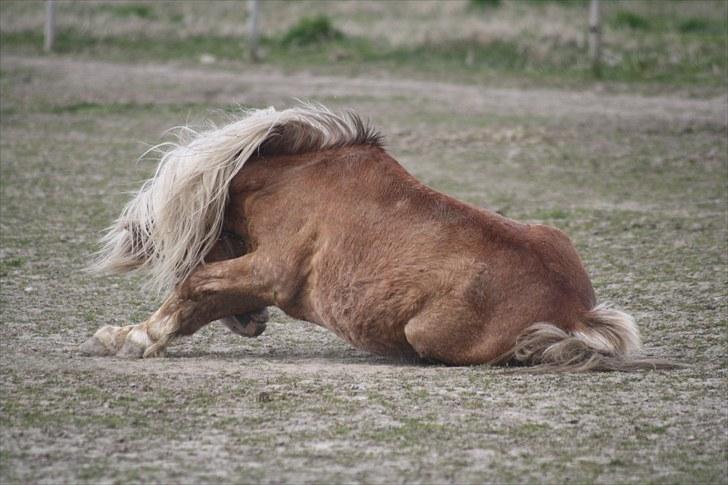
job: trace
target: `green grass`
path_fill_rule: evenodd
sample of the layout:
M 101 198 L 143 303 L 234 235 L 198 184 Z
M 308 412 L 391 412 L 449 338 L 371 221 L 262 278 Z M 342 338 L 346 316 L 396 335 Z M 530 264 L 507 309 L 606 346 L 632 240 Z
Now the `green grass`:
M 420 43 L 395 45 L 372 37 L 344 35 L 333 17 L 323 15 L 304 17 L 283 32 L 262 38 L 264 62 L 289 69 L 311 69 L 353 75 L 381 71 L 438 79 L 450 79 L 474 82 L 495 82 L 506 79 L 552 84 L 584 85 L 594 80 L 585 45 L 554 36 L 543 38 L 525 32 L 518 37 L 464 38 L 455 37 L 425 41 Z M 609 10 L 606 19 L 609 28 L 604 35 L 606 57 L 601 72 L 601 82 L 636 83 L 691 87 L 698 85 L 716 88 L 726 83 L 728 25 L 724 19 L 693 16 L 684 18 L 664 13 L 649 16 L 627 9 Z M 70 27 L 59 31 L 55 50 L 60 54 L 88 56 L 116 60 L 176 60 L 197 62 L 203 55 L 211 54 L 217 60 L 240 63 L 247 49 L 245 38 L 215 33 L 157 33 L 143 29 L 133 35 L 108 35 Z M 41 30 L 3 30 L 0 34 L 2 52 L 41 54 L 42 34 Z M 98 8 L 118 16 L 132 16 L 144 22 L 163 22 L 151 6 L 132 4 L 100 4 Z M 572 9 L 569 2 L 560 5 Z
M 334 41 L 342 40 L 344 36 L 339 30 L 335 29 L 331 21 L 328 17 L 323 15 L 315 17 L 304 17 L 296 24 L 289 29 L 280 39 L 280 44 L 287 47 L 294 46 L 306 46 L 314 44 L 319 44 Z
M 645 17 L 631 11 L 619 10 L 614 16 L 611 23 L 616 28 L 627 28 L 635 30 L 648 30 L 652 27 L 650 21 Z
M 10 272 L 14 270 L 22 267 L 27 262 L 26 258 L 18 257 L 13 257 L 0 260 L 0 276 L 7 276 Z
M 568 44 L 553 47 L 547 57 L 536 56 L 528 47 L 513 41 L 494 40 L 486 43 L 469 40 L 458 40 L 407 47 L 388 47 L 364 38 L 344 38 L 311 44 L 306 42 L 300 43 L 284 39 L 263 39 L 263 45 L 267 52 L 266 62 L 298 70 L 316 65 L 333 72 L 360 74 L 373 69 L 395 71 L 434 78 L 442 78 L 457 73 L 463 79 L 491 79 L 500 75 L 519 76 L 548 83 L 567 82 L 574 83 L 590 81 L 592 75 L 582 49 Z M 162 39 L 139 37 L 91 37 L 80 32 L 68 30 L 59 34 L 56 51 L 61 54 L 100 56 L 108 59 L 123 60 L 139 59 L 143 60 L 168 59 L 196 61 L 204 54 L 210 54 L 220 60 L 239 61 L 246 48 L 243 39 L 223 37 L 195 36 L 178 39 Z M 689 85 L 699 83 L 710 86 L 723 84 L 726 64 L 720 35 L 711 40 L 696 45 L 692 56 L 682 58 L 678 64 L 672 64 L 670 52 L 658 43 L 622 53 L 621 62 L 614 67 L 604 66 L 601 78 L 606 81 Z M 6 52 L 40 53 L 41 35 L 35 32 L 0 33 L 0 39 Z
M 690 18 L 682 21 L 678 24 L 678 30 L 683 33 L 706 32 L 715 31 L 715 29 L 707 19 L 697 18 Z
M 123 18 L 134 17 L 142 19 L 151 19 L 155 18 L 155 13 L 152 7 L 141 3 L 137 4 L 132 3 L 126 4 L 115 4 L 112 3 L 108 4 L 101 4 L 96 7 L 100 12 L 106 12 L 114 16 Z

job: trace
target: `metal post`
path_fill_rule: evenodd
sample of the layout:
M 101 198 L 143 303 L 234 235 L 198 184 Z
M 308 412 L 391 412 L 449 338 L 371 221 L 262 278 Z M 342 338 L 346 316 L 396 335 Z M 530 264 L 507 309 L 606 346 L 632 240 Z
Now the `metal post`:
M 588 37 L 589 45 L 589 54 L 594 74 L 596 77 L 600 77 L 601 73 L 601 38 L 600 15 L 600 5 L 599 0 L 591 0 L 589 8 L 589 33 Z
M 259 53 L 259 36 L 258 25 L 260 4 L 259 0 L 248 0 L 248 12 L 249 16 L 248 21 L 248 28 L 250 48 L 249 54 L 252 61 L 256 62 L 260 60 Z
M 52 52 L 55 38 L 55 27 L 56 5 L 54 0 L 46 0 L 46 15 L 44 31 L 44 52 Z

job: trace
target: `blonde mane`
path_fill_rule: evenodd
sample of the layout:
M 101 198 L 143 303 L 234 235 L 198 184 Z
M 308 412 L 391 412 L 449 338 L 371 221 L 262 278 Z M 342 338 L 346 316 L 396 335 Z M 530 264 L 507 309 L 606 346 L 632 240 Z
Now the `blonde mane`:
M 162 154 L 154 177 L 146 181 L 102 239 L 103 246 L 92 269 L 116 274 L 141 269 L 150 275 L 147 286 L 160 293 L 169 291 L 186 278 L 212 248 L 220 235 L 231 181 L 249 159 L 257 155 L 294 154 L 360 144 L 380 145 L 381 136 L 355 113 L 336 114 L 322 106 L 308 104 L 278 112 L 273 108 L 245 111 L 243 117 L 225 126 L 199 132 L 182 126 L 177 143 L 161 143 L 152 149 Z

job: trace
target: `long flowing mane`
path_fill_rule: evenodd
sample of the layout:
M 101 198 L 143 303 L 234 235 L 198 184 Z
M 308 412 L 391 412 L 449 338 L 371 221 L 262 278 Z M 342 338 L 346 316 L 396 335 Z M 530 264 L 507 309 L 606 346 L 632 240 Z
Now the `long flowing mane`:
M 183 126 L 177 141 L 163 143 L 153 148 L 162 155 L 155 175 L 146 181 L 102 239 L 103 246 L 92 269 L 114 273 L 143 270 L 149 273 L 148 286 L 161 293 L 171 290 L 188 276 L 193 269 L 201 263 L 220 235 L 231 181 L 249 159 L 257 155 L 295 154 L 359 144 L 380 145 L 382 136 L 354 113 L 336 114 L 322 106 L 306 104 L 277 112 L 274 108 L 245 111 L 241 118 L 225 126 L 198 132 Z

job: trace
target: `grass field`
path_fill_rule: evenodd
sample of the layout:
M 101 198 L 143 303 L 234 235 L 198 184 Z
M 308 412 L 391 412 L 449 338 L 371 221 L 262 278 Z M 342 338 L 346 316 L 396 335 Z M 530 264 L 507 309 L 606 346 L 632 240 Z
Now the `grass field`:
M 492 10 L 474 10 L 466 3 L 265 3 L 264 63 L 252 66 L 240 57 L 245 21 L 233 18 L 240 4 L 78 2 L 60 5 L 61 53 L 43 55 L 39 49 L 43 3 L 1 2 L 0 13 L 0 367 L 0 482 L 201 482 L 549 482 L 724 483 L 728 478 L 728 348 L 728 165 L 725 26 L 724 2 L 669 2 L 657 17 L 650 2 L 606 2 L 606 39 L 613 52 L 651 53 L 650 45 L 664 45 L 640 71 L 616 63 L 595 81 L 583 60 L 583 7 L 573 2 L 505 3 Z M 266 333 L 249 341 L 213 324 L 171 350 L 167 359 L 140 361 L 81 357 L 76 348 L 101 325 L 140 321 L 159 303 L 139 289 L 141 278 L 94 277 L 83 272 L 100 234 L 155 165 L 135 159 L 171 125 L 223 121 L 240 106 L 290 106 L 295 97 L 319 101 L 335 109 L 355 109 L 385 133 L 388 150 L 423 182 L 459 198 L 518 219 L 553 224 L 568 232 L 583 257 L 600 300 L 611 300 L 637 317 L 648 354 L 689 363 L 687 369 L 630 374 L 523 375 L 485 366 L 469 368 L 405 365 L 352 349 L 328 332 L 274 311 Z M 283 41 L 302 14 L 326 13 L 341 36 L 286 49 Z M 516 59 L 502 65 L 491 51 L 467 64 L 468 51 L 497 42 L 516 48 Z M 545 44 L 542 70 L 533 49 L 551 34 L 558 37 L 573 61 L 553 44 Z

